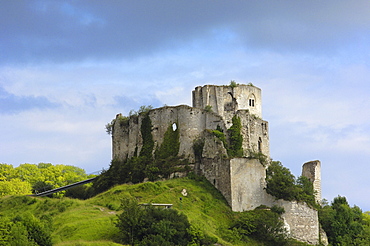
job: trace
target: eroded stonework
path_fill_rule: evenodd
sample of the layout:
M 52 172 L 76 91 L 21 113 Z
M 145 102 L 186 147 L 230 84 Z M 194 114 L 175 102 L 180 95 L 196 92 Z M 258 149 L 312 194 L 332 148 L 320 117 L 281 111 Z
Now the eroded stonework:
M 265 192 L 266 165 L 261 164 L 259 160 L 250 158 L 251 153 L 261 153 L 269 159 L 269 145 L 268 122 L 262 119 L 262 103 L 261 90 L 253 85 L 223 86 L 208 85 L 201 87 L 196 87 L 193 93 L 193 107 L 183 105 L 172 107 L 167 106 L 150 110 L 148 114 L 152 124 L 151 131 L 154 143 L 154 150 L 162 144 L 165 132 L 171 125 L 179 130 L 180 145 L 178 155 L 189 160 L 197 174 L 205 176 L 224 196 L 233 211 L 242 211 L 251 210 L 261 205 L 271 206 L 276 205 L 284 207 L 285 211 L 283 217 L 292 237 L 311 244 L 317 244 L 319 239 L 319 225 L 317 211 L 304 204 L 278 200 Z M 117 115 L 113 125 L 112 132 L 113 158 L 126 159 L 138 154 L 143 146 L 143 142 L 140 130 L 144 115 L 133 116 L 124 121 L 120 120 L 121 115 Z M 225 133 L 232 125 L 233 116 L 239 116 L 241 124 L 241 134 L 243 138 L 242 147 L 244 156 L 240 158 L 230 158 L 223 142 L 211 132 L 217 129 Z M 315 190 L 321 193 L 320 182 L 320 162 L 316 161 L 304 165 L 303 175 L 309 178 L 314 184 Z M 198 141 L 202 142 L 201 156 L 195 156 L 194 143 Z

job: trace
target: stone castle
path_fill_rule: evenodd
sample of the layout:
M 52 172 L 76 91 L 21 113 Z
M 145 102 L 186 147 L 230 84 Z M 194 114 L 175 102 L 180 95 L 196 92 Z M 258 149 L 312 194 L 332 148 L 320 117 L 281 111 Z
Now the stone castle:
M 210 85 L 199 86 L 194 89 L 192 95 L 192 107 L 186 105 L 172 106 L 167 106 L 150 110 L 148 114 L 152 123 L 152 134 L 155 146 L 160 146 L 163 141 L 164 134 L 170 125 L 179 130 L 180 145 L 178 155 L 188 159 L 197 174 L 205 176 L 224 196 L 233 211 L 243 211 L 255 209 L 261 205 L 271 206 L 276 205 L 283 207 L 285 211 L 282 217 L 291 236 L 298 240 L 312 244 L 319 244 L 319 237 L 324 238 L 320 229 L 317 211 L 303 203 L 280 200 L 266 193 L 266 166 L 257 159 L 250 158 L 253 153 L 261 153 L 269 159 L 269 143 L 268 122 L 262 119 L 262 104 L 261 89 L 251 84 L 245 85 L 223 86 Z M 123 125 L 116 120 L 113 126 L 112 135 L 113 158 L 123 159 L 132 157 L 139 152 L 143 145 L 140 128 L 143 116 L 130 117 L 128 123 Z M 211 132 L 216 129 L 225 132 L 232 126 L 232 120 L 233 116 L 239 116 L 241 124 L 242 146 L 244 157 L 230 158 L 223 142 Z M 301 173 L 313 182 L 317 201 L 321 201 L 320 161 L 313 161 L 304 164 Z M 201 149 L 197 155 L 194 150 L 194 144 L 201 139 Z

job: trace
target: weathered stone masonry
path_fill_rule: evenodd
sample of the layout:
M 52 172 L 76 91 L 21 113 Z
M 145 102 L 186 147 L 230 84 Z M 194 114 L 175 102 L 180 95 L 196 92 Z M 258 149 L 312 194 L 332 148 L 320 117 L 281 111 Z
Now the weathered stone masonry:
M 269 146 L 268 123 L 262 119 L 262 103 L 261 90 L 253 85 L 239 85 L 235 87 L 227 86 L 206 85 L 202 87 L 196 87 L 193 93 L 193 107 L 182 105 L 171 107 L 167 106 L 148 111 L 152 124 L 152 134 L 155 145 L 154 149 L 163 142 L 164 134 L 170 125 L 174 125 L 179 130 L 180 138 L 180 146 L 178 155 L 189 160 L 193 164 L 195 172 L 206 177 L 223 195 L 231 207 L 233 211 L 240 211 L 251 210 L 261 205 L 271 206 L 276 205 L 284 207 L 285 211 L 283 217 L 292 237 L 311 244 L 317 244 L 319 239 L 319 225 L 317 211 L 304 204 L 279 200 L 266 193 L 265 186 L 266 168 L 258 160 L 247 158 L 251 152 L 260 152 L 269 158 Z M 116 118 L 112 131 L 113 153 L 113 158 L 125 159 L 131 157 L 136 153 L 140 153 L 143 144 L 140 129 L 143 115 L 129 117 L 129 121 L 123 124 Z M 245 158 L 229 158 L 223 142 L 212 134 L 212 130 L 219 129 L 226 133 L 232 124 L 232 118 L 236 115 L 241 119 L 241 133 L 243 140 L 242 146 Z M 314 188 L 318 193 L 317 200 L 321 200 L 320 171 L 320 162 L 316 161 L 304 164 L 302 174 L 310 179 L 314 184 Z M 201 157 L 196 158 L 193 147 L 195 140 L 202 140 L 204 144 Z

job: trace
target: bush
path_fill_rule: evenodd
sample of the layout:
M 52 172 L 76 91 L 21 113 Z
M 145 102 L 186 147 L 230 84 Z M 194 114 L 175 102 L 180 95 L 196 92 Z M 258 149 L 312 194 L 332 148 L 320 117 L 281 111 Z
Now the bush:
M 143 245 L 187 245 L 191 240 L 191 236 L 189 232 L 190 224 L 186 216 L 175 211 L 177 210 L 157 208 L 151 206 L 144 208 L 138 205 L 138 202 L 134 199 L 124 198 L 121 207 L 123 211 L 118 217 L 116 225 L 119 229 L 122 235 L 121 242 L 132 245 L 138 244 Z
M 230 229 L 236 231 L 241 235 L 240 238 L 244 238 L 245 241 L 249 236 L 254 238 L 259 241 L 264 242 L 264 245 L 269 245 L 273 246 L 286 245 L 288 241 L 288 237 L 286 229 L 284 228 L 284 224 L 279 214 L 267 209 L 257 209 L 256 210 L 239 213 L 236 219 Z

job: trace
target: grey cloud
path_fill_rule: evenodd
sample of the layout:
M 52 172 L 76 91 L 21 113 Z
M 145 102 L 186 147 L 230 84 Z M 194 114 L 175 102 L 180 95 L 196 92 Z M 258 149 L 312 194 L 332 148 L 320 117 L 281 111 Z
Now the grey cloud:
M 32 62 L 53 61 L 57 62 L 90 59 L 130 58 L 167 49 L 185 46 L 193 40 L 214 38 L 211 30 L 231 30 L 247 48 L 297 51 L 331 49 L 335 51 L 338 45 L 345 45 L 350 41 L 367 42 L 358 36 L 360 26 L 363 37 L 370 33 L 370 15 L 365 13 L 370 6 L 369 1 L 360 1 L 355 4 L 344 1 L 313 2 L 309 1 L 286 1 L 282 2 L 272 1 L 164 1 L 158 2 L 150 1 L 29 1 L 4 1 L 0 10 L 1 34 L 0 51 L 3 55 L 0 62 Z
M 7 92 L 2 88 L 0 86 L 0 114 L 13 114 L 37 108 L 42 109 L 51 108 L 55 108 L 59 106 L 60 105 L 50 102 L 47 98 L 43 97 L 38 97 L 28 96 L 26 97 L 22 96 L 22 97 L 11 94 Z

